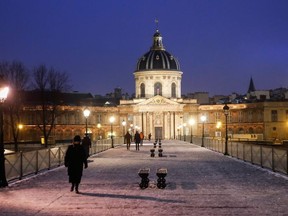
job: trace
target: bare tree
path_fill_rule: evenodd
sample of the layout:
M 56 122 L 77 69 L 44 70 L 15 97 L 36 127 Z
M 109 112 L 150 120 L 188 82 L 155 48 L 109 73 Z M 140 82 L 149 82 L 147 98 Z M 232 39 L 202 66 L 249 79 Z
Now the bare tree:
M 48 147 L 48 141 L 55 123 L 55 119 L 61 114 L 59 108 L 61 104 L 61 93 L 70 88 L 68 82 L 68 76 L 66 73 L 57 71 L 53 68 L 48 69 L 45 65 L 40 65 L 34 69 L 33 74 L 33 87 L 35 91 L 39 93 L 40 97 L 40 101 L 41 111 L 38 116 L 37 123 L 38 128 L 40 129 L 43 135 L 44 139 L 45 147 Z
M 9 121 L 5 122 L 10 126 L 14 142 L 14 151 L 18 151 L 19 124 L 21 123 L 21 114 L 23 110 L 23 96 L 24 90 L 26 90 L 28 86 L 29 78 L 29 72 L 21 62 L 15 61 L 11 63 L 5 62 L 0 63 L 0 74 L 4 76 L 9 83 L 10 88 L 9 95 L 7 99 L 7 106 L 9 118 Z

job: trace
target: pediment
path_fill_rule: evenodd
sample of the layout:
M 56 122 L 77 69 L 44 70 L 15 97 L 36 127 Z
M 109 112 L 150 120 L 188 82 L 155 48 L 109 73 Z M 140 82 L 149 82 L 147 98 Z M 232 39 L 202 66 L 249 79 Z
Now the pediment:
M 162 96 L 158 95 L 155 96 L 137 104 L 138 105 L 178 105 L 180 104 L 176 102 Z

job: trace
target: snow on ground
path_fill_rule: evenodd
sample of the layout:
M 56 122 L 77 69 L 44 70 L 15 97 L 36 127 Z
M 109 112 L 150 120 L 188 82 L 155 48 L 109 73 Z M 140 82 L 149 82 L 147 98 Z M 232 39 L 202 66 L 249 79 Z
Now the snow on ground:
M 162 142 L 163 157 L 158 157 L 158 148 L 156 148 L 155 157 L 150 157 L 150 150 L 153 146 L 152 142 L 140 147 L 140 151 L 136 151 L 133 144 L 129 152 L 124 145 L 98 154 L 89 158 L 89 167 L 85 170 L 79 190 L 80 195 L 70 191 L 66 168 L 62 166 L 36 176 L 12 184 L 8 187 L 0 189 L 0 215 L 19 215 L 23 216 L 34 215 L 40 216 L 49 215 L 57 216 L 72 215 L 118 215 L 202 215 L 288 215 L 288 180 L 280 175 L 272 175 L 268 172 L 226 156 L 189 143 L 168 140 Z M 140 189 L 139 184 L 141 179 L 138 175 L 139 168 L 150 168 L 149 185 L 147 189 Z M 166 179 L 167 185 L 165 189 L 157 189 L 157 168 L 167 168 L 168 172 Z

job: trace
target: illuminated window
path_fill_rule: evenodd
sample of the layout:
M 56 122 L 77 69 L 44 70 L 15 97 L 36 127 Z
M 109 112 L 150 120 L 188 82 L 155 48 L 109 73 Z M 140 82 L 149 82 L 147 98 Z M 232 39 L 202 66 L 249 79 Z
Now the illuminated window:
M 248 122 L 252 122 L 253 114 L 253 112 L 252 111 L 248 111 Z
M 171 96 L 174 98 L 176 98 L 176 84 L 174 83 L 172 83 L 171 90 Z
M 277 122 L 278 120 L 278 115 L 277 110 L 271 110 L 271 121 L 273 122 Z
M 239 111 L 238 116 L 238 122 L 242 122 L 243 120 L 243 115 L 242 111 Z
M 140 96 L 141 98 L 145 98 L 145 85 L 143 82 L 140 86 Z
M 162 87 L 161 83 L 158 82 L 154 84 L 154 96 L 157 95 L 161 95 L 162 97 Z
M 98 123 L 102 123 L 102 118 L 101 114 L 97 114 L 97 115 L 96 119 L 97 118 L 96 122 Z

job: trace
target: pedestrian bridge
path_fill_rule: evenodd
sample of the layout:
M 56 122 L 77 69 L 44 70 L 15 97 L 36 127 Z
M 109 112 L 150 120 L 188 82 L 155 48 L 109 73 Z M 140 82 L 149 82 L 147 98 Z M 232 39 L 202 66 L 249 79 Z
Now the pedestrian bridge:
M 150 149 L 155 147 L 152 142 L 146 142 L 140 147 L 140 151 L 136 151 L 133 144 L 128 151 L 123 143 L 96 154 L 89 158 L 89 167 L 84 171 L 82 181 L 79 189 L 81 194 L 76 194 L 70 191 L 66 169 L 61 163 L 52 169 L 40 172 L 39 174 L 16 181 L 10 182 L 9 187 L 0 189 L 1 214 L 6 215 L 137 215 L 264 215 L 285 215 L 288 211 L 288 179 L 287 175 L 246 162 L 231 156 L 226 156 L 221 153 L 211 150 L 207 142 L 205 147 L 175 140 L 162 140 L 163 157 L 157 157 L 158 145 L 155 149 L 155 157 L 150 157 Z M 142 181 L 137 172 L 142 168 L 150 168 L 148 188 L 141 189 L 138 184 Z M 166 178 L 166 187 L 162 189 L 157 188 L 157 172 L 158 168 L 166 168 L 168 172 Z M 238 152 L 241 152 L 240 148 L 238 145 Z

